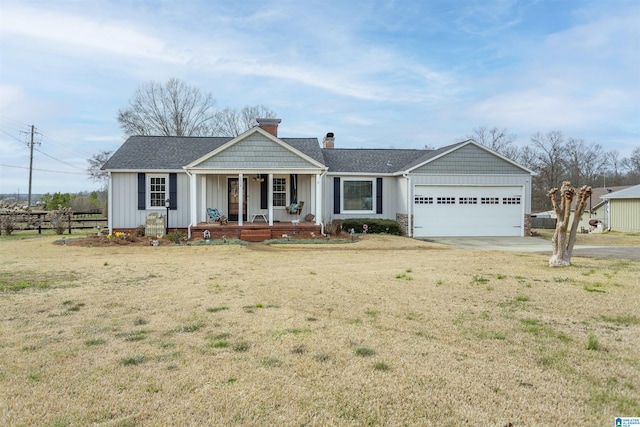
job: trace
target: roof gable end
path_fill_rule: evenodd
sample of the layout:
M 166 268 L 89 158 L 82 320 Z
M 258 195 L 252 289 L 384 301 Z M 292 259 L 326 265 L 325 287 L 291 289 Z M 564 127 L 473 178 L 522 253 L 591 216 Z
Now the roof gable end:
M 432 152 L 416 162 L 407 169 L 407 173 L 469 174 L 521 174 L 525 173 L 533 175 L 532 171 L 501 155 L 471 140 L 467 140 Z
M 190 163 L 186 167 L 186 169 L 226 169 L 249 168 L 276 169 L 281 168 L 324 168 L 323 164 L 279 138 L 256 126 Z

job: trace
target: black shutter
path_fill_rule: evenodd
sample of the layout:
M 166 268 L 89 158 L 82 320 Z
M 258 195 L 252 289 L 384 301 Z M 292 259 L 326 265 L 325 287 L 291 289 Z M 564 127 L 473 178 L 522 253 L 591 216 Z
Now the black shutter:
M 298 203 L 297 192 L 297 175 L 291 173 L 290 178 L 290 202 L 291 204 L 296 203 Z
M 260 177 L 264 180 L 260 182 L 260 203 L 261 209 L 268 209 L 268 177 L 264 175 L 260 175 Z
M 146 210 L 146 182 L 145 173 L 138 173 L 138 186 L 137 190 L 138 194 L 138 210 Z
M 169 176 L 169 192 L 170 206 L 170 210 L 177 210 L 177 174 L 175 173 L 170 173 Z
M 382 193 L 383 179 L 381 178 L 377 178 L 376 181 L 376 213 L 378 214 L 382 214 L 383 212 L 383 197 Z
M 334 187 L 333 202 L 334 204 L 333 209 L 333 213 L 336 214 L 340 214 L 341 189 L 341 179 L 338 177 L 334 177 Z

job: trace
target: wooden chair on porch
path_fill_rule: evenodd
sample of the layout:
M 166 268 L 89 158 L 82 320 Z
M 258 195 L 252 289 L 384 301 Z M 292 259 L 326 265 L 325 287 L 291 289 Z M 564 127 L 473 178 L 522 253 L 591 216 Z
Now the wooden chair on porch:
M 286 210 L 288 214 L 295 215 L 300 215 L 302 211 L 305 202 L 303 201 L 302 201 L 298 203 L 292 203 L 288 206 L 286 206 Z

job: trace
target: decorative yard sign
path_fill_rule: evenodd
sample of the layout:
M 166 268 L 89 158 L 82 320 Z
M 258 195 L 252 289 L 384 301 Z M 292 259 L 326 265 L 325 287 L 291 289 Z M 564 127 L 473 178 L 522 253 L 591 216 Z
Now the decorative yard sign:
M 366 233 L 368 229 L 369 228 L 367 224 L 363 224 L 363 229 L 364 233 Z

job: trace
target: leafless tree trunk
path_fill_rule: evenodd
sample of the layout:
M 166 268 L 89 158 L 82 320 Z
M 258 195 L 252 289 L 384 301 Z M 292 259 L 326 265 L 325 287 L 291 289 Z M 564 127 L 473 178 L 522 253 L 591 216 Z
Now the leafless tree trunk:
M 557 222 L 555 232 L 552 241 L 553 254 L 549 261 L 549 267 L 567 266 L 571 264 L 571 258 L 574 245 L 576 240 L 578 224 L 583 213 L 592 190 L 590 186 L 583 186 L 579 189 L 573 188 L 569 181 L 564 181 L 558 194 L 558 188 L 552 188 L 547 194 L 554 208 L 557 218 Z M 577 203 L 570 229 L 571 208 L 573 200 L 576 196 Z

